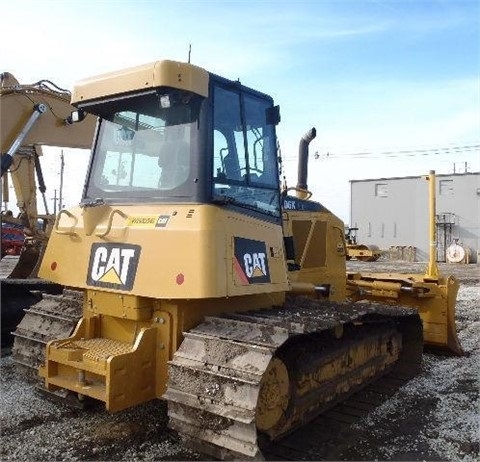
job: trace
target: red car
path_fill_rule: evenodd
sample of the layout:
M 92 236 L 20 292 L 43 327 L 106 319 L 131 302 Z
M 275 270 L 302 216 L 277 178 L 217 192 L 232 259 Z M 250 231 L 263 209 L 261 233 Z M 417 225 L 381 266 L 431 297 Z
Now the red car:
M 2 223 L 1 230 L 1 255 L 2 259 L 5 255 L 19 255 L 23 246 L 25 237 L 23 232 L 23 228 L 21 225 L 17 225 L 8 223 Z

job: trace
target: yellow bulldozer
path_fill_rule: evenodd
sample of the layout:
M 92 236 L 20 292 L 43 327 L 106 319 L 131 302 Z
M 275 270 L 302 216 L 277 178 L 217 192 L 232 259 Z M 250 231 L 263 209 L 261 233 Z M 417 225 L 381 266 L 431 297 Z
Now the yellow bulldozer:
M 424 275 L 366 275 L 347 272 L 344 223 L 320 203 L 308 200 L 307 175 L 308 145 L 315 135 L 314 128 L 301 138 L 299 149 L 299 177 L 297 187 L 280 189 L 276 127 L 281 117 L 270 96 L 190 64 L 165 60 L 95 77 L 77 83 L 71 98 L 80 118 L 85 112 L 98 118 L 90 164 L 80 205 L 58 213 L 40 268 L 41 277 L 76 290 L 42 300 L 18 325 L 13 353 L 17 361 L 38 369 L 48 391 L 103 401 L 108 410 L 117 411 L 160 397 L 168 402 L 169 425 L 198 449 L 216 458 L 251 459 L 261 457 L 261 440 L 277 440 L 369 383 L 395 370 L 411 377 L 419 371 L 424 343 L 461 353 L 454 322 L 457 281 L 434 274 L 434 267 Z

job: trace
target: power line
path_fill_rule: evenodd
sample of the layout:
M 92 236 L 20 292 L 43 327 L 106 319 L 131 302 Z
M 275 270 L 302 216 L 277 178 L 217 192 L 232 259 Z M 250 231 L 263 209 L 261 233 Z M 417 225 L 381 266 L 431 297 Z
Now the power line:
M 460 154 L 479 151 L 480 153 L 480 144 L 476 145 L 470 145 L 454 146 L 431 148 L 420 148 L 412 149 L 373 151 L 375 150 L 346 153 L 335 153 L 327 152 L 322 154 L 317 151 L 312 157 L 316 160 L 323 160 L 332 158 L 336 159 L 345 158 L 363 159 L 364 158 L 386 158 L 412 157 L 449 154 Z M 286 160 L 293 160 L 297 157 L 288 156 L 283 158 Z
M 479 151 L 480 145 L 464 145 L 462 146 L 454 146 L 423 149 L 396 150 L 382 151 L 368 151 L 348 153 L 332 154 L 328 153 L 323 156 L 329 158 L 340 158 L 344 157 L 363 158 L 374 158 L 387 157 L 391 158 L 400 157 L 410 157 L 423 156 L 447 154 L 462 154 L 462 153 Z M 316 153 L 315 160 L 323 157 L 317 153 Z

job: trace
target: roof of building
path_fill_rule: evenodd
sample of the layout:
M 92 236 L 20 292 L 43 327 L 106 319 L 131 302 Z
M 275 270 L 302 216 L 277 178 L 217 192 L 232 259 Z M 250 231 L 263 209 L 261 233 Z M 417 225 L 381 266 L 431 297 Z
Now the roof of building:
M 420 179 L 428 175 L 418 175 L 414 176 L 394 177 L 385 177 L 365 179 L 349 180 L 350 183 L 364 182 L 377 181 L 398 180 L 411 179 Z M 471 176 L 480 175 L 480 172 L 464 172 L 462 173 L 438 174 L 434 175 L 438 178 L 439 177 L 445 178 L 446 177 L 458 177 Z

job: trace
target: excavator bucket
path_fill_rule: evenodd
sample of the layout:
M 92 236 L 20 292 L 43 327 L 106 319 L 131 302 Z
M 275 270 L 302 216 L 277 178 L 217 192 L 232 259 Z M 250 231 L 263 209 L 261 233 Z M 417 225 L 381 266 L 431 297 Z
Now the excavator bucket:
M 21 252 L 17 263 L 8 277 L 8 278 L 13 279 L 26 279 L 30 277 L 36 277 L 39 263 L 44 250 L 44 246 L 40 247 L 34 246 L 24 246 Z
M 397 305 L 410 306 L 417 309 L 422 320 L 425 346 L 440 349 L 455 355 L 463 355 L 463 351 L 457 336 L 455 324 L 455 307 L 459 284 L 454 276 L 431 278 L 426 275 L 416 274 L 372 273 L 348 273 L 347 284 L 349 291 L 349 296 L 355 300 L 367 299 L 385 302 L 386 300 Z

